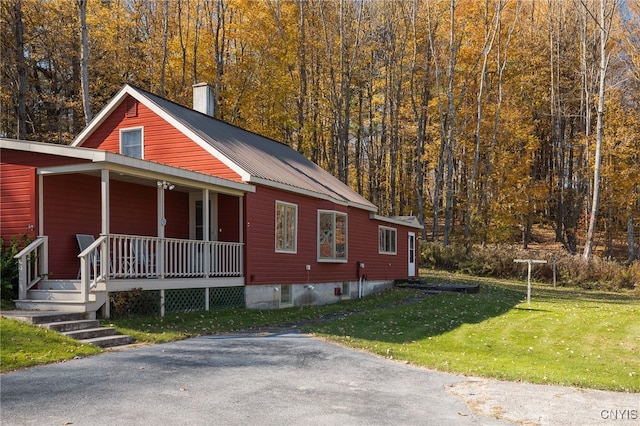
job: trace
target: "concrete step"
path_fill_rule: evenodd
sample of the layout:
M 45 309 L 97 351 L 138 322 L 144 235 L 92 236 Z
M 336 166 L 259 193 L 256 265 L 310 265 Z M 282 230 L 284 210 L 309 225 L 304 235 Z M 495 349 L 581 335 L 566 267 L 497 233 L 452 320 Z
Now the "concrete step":
M 79 312 L 69 312 L 47 311 L 26 311 L 17 309 L 10 311 L 3 311 L 1 316 L 3 316 L 36 325 L 58 322 L 77 321 L 86 319 L 86 314 Z
M 116 335 L 117 333 L 116 329 L 112 327 L 95 327 L 97 328 L 92 328 L 75 330 L 63 332 L 61 333 L 74 339 L 83 341 L 89 339 Z
M 83 342 L 91 344 L 104 348 L 131 344 L 133 341 L 133 337 L 126 335 L 112 335 L 110 336 L 106 336 L 87 339 L 80 340 Z
M 49 329 L 63 333 L 73 331 L 90 329 L 99 327 L 99 320 L 73 320 L 71 321 L 60 321 L 44 324 L 42 326 Z
M 94 319 L 87 319 L 88 313 L 53 312 L 45 311 L 26 311 L 14 310 L 12 311 L 2 311 L 1 315 L 5 317 L 26 322 L 35 325 L 50 329 L 80 341 L 84 343 L 91 344 L 104 348 L 115 346 L 127 345 L 133 342 L 133 337 L 126 335 L 119 335 L 114 327 L 100 327 L 98 321 Z
M 41 311 L 73 312 L 78 313 L 84 313 L 88 312 L 86 304 L 80 302 L 62 301 L 40 300 L 33 300 L 27 299 L 25 300 L 16 300 L 15 303 L 16 309 L 22 310 Z

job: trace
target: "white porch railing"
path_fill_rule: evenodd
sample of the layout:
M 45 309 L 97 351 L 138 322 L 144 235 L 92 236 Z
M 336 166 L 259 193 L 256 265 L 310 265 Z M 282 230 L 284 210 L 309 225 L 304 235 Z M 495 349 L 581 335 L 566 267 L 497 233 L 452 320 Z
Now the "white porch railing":
M 109 265 L 109 258 L 107 248 L 108 236 L 101 236 L 78 255 L 80 262 L 81 298 L 84 303 L 89 302 L 89 295 L 92 289 L 97 287 L 99 282 L 106 282 L 107 272 L 107 265 Z
M 109 278 L 156 278 L 160 279 L 175 278 L 241 277 L 243 273 L 242 252 L 243 243 L 191 240 L 137 236 L 117 234 L 110 234 L 108 242 L 108 254 L 110 261 L 110 267 Z
M 184 278 L 241 277 L 243 273 L 242 243 L 175 239 L 115 234 L 101 236 L 78 255 L 80 262 L 81 298 L 85 303 L 89 301 L 90 292 L 100 283 L 113 279 L 128 279 L 151 278 L 161 279 Z M 48 236 L 40 236 L 15 256 L 19 263 L 19 300 L 27 300 L 27 291 L 48 275 Z
M 26 299 L 27 291 L 34 286 L 48 274 L 48 236 L 39 236 L 39 237 L 13 257 L 18 260 L 19 274 L 19 299 Z

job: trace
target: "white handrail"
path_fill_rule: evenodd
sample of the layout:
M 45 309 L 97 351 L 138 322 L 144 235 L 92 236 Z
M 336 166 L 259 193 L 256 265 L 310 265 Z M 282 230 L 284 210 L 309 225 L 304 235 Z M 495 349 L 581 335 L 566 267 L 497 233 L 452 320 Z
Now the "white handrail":
M 25 300 L 27 295 L 27 291 L 44 278 L 48 273 L 48 236 L 38 236 L 35 240 L 13 257 L 18 260 L 19 274 L 19 290 L 18 299 Z
M 106 248 L 106 243 L 109 237 L 103 234 L 78 255 L 80 262 L 80 277 L 81 283 L 80 287 L 82 302 L 89 302 L 89 296 L 91 289 L 95 288 L 99 282 L 106 280 L 106 273 L 109 257 Z

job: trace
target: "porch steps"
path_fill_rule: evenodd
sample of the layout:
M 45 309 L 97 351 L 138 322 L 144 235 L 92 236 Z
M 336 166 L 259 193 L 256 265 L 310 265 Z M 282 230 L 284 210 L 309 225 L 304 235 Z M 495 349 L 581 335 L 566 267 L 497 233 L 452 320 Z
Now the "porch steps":
M 38 284 L 38 288 L 31 289 L 27 291 L 27 298 L 15 301 L 16 308 L 23 310 L 87 313 L 91 318 L 95 318 L 95 312 L 105 303 L 107 298 L 104 283 L 99 283 L 97 288 L 91 291 L 88 296 L 88 302 L 82 301 L 82 294 L 80 290 L 80 280 L 43 280 Z
M 134 339 L 130 336 L 117 334 L 117 330 L 112 327 L 100 327 L 98 321 L 94 319 L 86 319 L 86 313 L 56 312 L 46 313 L 42 311 L 38 312 L 10 311 L 6 311 L 1 315 L 20 320 L 52 330 L 87 344 L 92 344 L 104 348 L 125 345 L 132 343 Z

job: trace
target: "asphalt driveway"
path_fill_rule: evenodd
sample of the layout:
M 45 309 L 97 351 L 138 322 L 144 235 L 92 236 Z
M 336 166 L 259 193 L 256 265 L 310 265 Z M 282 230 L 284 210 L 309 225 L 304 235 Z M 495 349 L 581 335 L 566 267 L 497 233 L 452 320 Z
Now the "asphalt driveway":
M 5 425 L 364 425 L 464 425 L 547 424 L 552 425 L 639 424 L 640 395 L 500 382 L 438 373 L 340 347 L 296 332 L 271 333 L 200 337 L 173 343 L 108 352 L 102 355 L 0 375 L 0 424 Z

